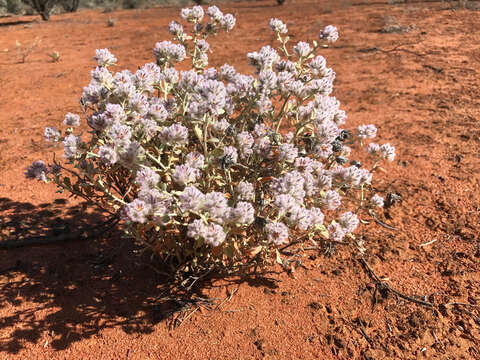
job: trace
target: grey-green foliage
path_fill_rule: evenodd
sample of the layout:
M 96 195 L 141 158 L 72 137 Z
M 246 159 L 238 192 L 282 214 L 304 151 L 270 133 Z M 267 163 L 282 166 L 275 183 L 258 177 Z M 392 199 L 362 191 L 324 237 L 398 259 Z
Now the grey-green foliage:
M 50 17 L 50 14 L 53 9 L 53 7 L 60 1 L 56 0 L 22 0 L 23 3 L 29 6 L 35 10 L 42 18 L 44 21 L 48 21 Z
M 23 6 L 20 0 L 6 0 L 2 2 L 6 3 L 5 4 L 6 12 L 9 13 L 14 14 L 18 14 L 22 13 L 23 9 Z M 1 6 L 3 7 L 3 3 Z
M 66 12 L 76 12 L 79 6 L 80 0 L 61 0 L 61 4 L 63 8 Z

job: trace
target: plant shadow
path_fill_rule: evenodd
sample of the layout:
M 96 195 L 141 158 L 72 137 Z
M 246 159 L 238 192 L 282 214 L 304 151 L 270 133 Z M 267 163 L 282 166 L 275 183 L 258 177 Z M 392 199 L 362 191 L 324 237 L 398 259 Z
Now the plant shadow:
M 6 27 L 11 26 L 24 25 L 31 24 L 37 22 L 34 20 L 14 20 L 16 21 L 0 22 L 0 27 Z
M 17 249 L 1 250 L 0 277 L 0 332 L 7 335 L 0 338 L 0 352 L 16 354 L 29 343 L 37 343 L 49 335 L 50 346 L 56 350 L 66 349 L 75 342 L 92 337 L 109 328 L 120 328 L 127 333 L 147 334 L 153 332 L 156 324 L 166 320 L 177 311 L 182 311 L 186 304 L 193 304 L 196 298 L 203 298 L 204 290 L 214 286 L 215 276 L 198 283 L 188 292 L 172 293 L 169 279 L 147 253 L 141 252 L 131 239 L 123 238 L 119 229 L 114 229 L 97 239 L 64 242 L 52 245 L 32 246 Z M 68 207 L 61 201 L 37 206 L 27 203 L 14 202 L 6 198 L 0 198 L 0 244 L 4 233 L 8 232 L 9 239 L 52 234 L 101 223 L 105 216 L 100 212 L 86 212 L 84 204 Z M 232 283 L 247 283 L 251 286 L 276 287 L 275 281 L 264 275 L 244 274 L 226 281 Z

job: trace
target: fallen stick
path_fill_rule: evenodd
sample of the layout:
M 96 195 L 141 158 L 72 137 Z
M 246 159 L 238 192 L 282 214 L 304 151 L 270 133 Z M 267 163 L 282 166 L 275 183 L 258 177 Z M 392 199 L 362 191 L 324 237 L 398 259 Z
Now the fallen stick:
M 423 247 L 434 243 L 438 240 L 436 239 L 434 239 L 425 243 L 420 244 L 419 247 Z
M 378 52 L 386 53 L 390 53 L 396 51 L 402 51 L 421 57 L 427 56 L 425 54 L 421 54 L 407 49 L 400 48 L 400 46 L 404 46 L 404 44 L 395 47 L 391 49 L 387 50 L 377 47 L 366 48 L 362 48 L 357 51 L 365 53 L 380 51 Z
M 426 307 L 433 308 L 435 304 L 409 296 L 398 291 L 393 288 L 387 283 L 379 278 L 364 258 L 359 258 L 359 261 L 364 269 L 366 270 L 370 278 L 375 281 L 376 285 L 381 287 L 386 290 L 391 292 L 395 295 L 408 301 L 413 302 Z

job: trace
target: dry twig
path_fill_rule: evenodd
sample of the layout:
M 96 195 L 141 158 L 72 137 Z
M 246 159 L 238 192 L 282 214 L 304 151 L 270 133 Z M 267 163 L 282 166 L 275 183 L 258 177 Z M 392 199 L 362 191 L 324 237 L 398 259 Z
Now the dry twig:
M 375 282 L 377 287 L 389 291 L 398 297 L 408 301 L 413 302 L 426 307 L 433 308 L 434 304 L 429 302 L 412 297 L 404 294 L 394 289 L 387 283 L 379 278 L 364 258 L 359 258 L 359 262 L 366 271 L 370 278 Z

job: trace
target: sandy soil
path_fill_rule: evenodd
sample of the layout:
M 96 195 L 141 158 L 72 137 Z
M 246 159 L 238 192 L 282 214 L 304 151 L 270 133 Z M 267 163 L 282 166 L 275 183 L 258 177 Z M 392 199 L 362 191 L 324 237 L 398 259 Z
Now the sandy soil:
M 196 303 L 165 295 L 164 278 L 152 269 L 148 256 L 136 255 L 136 246 L 116 232 L 106 238 L 55 245 L 0 251 L 0 353 L 2 359 L 236 359 L 264 358 L 281 359 L 417 359 L 480 359 L 480 151 L 480 11 L 452 10 L 447 3 L 409 3 L 395 6 L 370 2 L 288 0 L 284 7 L 271 0 L 223 5 L 222 9 L 236 14 L 238 26 L 233 33 L 213 40 L 212 66 L 228 62 L 244 72 L 248 70 L 245 54 L 275 40 L 267 25 L 271 16 L 285 20 L 295 40 L 314 39 L 320 28 L 330 23 L 340 28 L 341 40 L 322 52 L 337 74 L 335 95 L 342 101 L 352 127 L 364 123 L 375 123 L 383 140 L 397 146 L 398 160 L 388 166 L 377 187 L 383 194 L 398 193 L 403 200 L 382 213 L 381 220 L 398 230 L 392 230 L 374 223 L 364 227 L 368 261 L 374 271 L 396 290 L 436 304 L 431 308 L 412 303 L 379 288 L 349 250 L 339 247 L 332 257 L 311 253 L 292 277 L 275 267 L 263 275 L 209 281 L 196 288 Z M 52 149 L 43 143 L 43 127 L 60 123 L 67 111 L 77 112 L 82 87 L 88 83 L 95 48 L 109 47 L 120 60 L 120 67 L 132 69 L 152 60 L 154 42 L 168 38 L 166 25 L 178 16 L 178 7 L 106 13 L 89 11 L 53 16 L 49 23 L 38 22 L 35 17 L 0 19 L 0 240 L 73 231 L 75 227 L 100 221 L 101 215 L 56 192 L 53 186 L 23 180 L 23 171 L 33 160 L 51 158 Z M 14 41 L 29 45 L 38 37 L 42 43 L 20 64 Z M 58 50 L 62 61 L 53 63 L 47 54 Z M 116 19 L 115 27 L 106 27 L 109 17 Z M 211 306 L 199 298 L 214 299 Z

